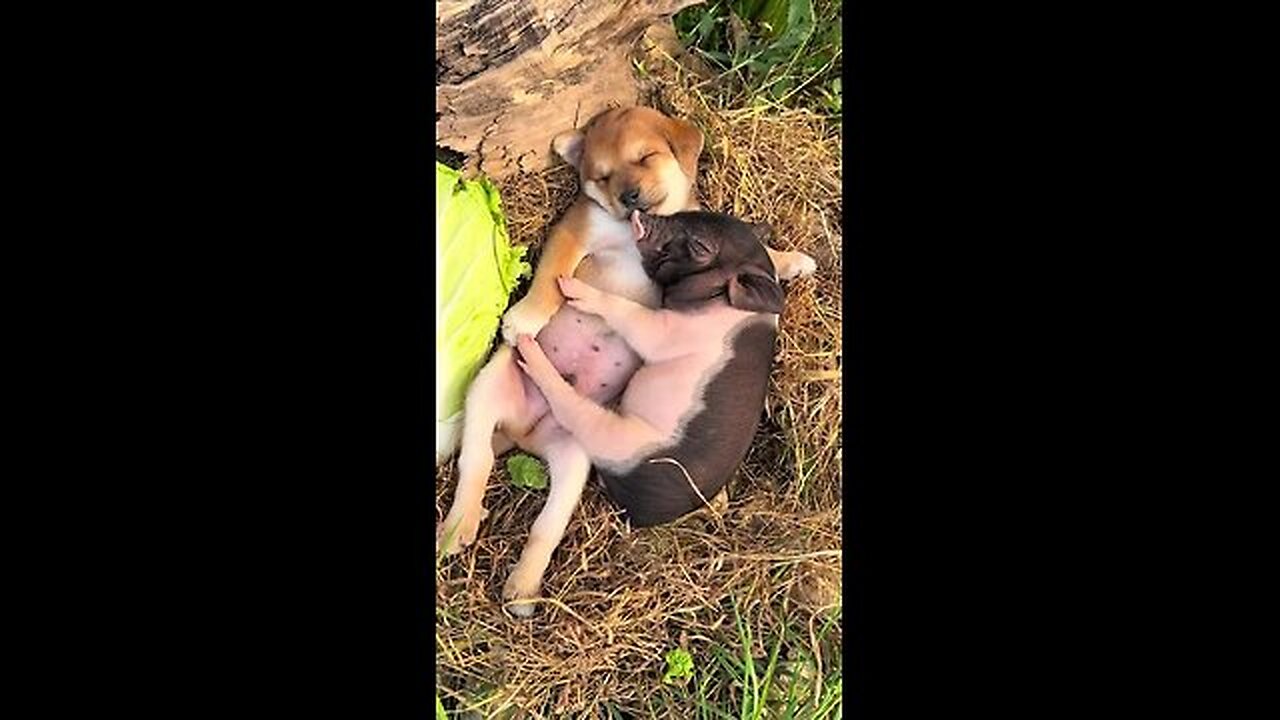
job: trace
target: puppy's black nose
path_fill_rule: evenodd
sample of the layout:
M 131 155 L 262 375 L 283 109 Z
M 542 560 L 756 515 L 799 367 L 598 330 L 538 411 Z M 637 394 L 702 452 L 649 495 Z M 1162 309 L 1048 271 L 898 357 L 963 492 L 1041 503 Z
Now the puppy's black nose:
M 639 201 L 639 190 L 635 188 L 630 188 L 622 193 L 619 197 L 621 203 L 629 210 L 634 209 L 637 205 Z

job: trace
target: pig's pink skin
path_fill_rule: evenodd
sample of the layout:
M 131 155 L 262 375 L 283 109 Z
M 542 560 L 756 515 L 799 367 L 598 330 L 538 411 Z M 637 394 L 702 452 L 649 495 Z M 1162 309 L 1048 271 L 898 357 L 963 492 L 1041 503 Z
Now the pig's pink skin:
M 571 383 L 576 392 L 602 405 L 607 405 L 621 394 L 631 377 L 641 365 L 641 361 L 617 333 L 611 331 L 599 316 L 586 314 L 565 305 L 561 308 L 535 338 L 561 376 Z M 528 377 L 522 373 L 522 380 L 529 405 L 531 418 L 540 418 L 546 414 L 548 407 L 542 393 Z
M 631 375 L 616 414 L 600 406 L 605 404 L 566 384 L 558 377 L 538 378 L 544 394 L 555 392 L 551 404 L 556 420 L 574 436 L 598 465 L 618 473 L 631 469 L 658 445 L 679 443 L 682 427 L 703 408 L 702 387 L 733 358 L 732 339 L 749 323 L 762 321 L 759 315 L 718 304 L 693 312 L 643 309 L 616 296 L 607 296 L 609 305 L 603 316 L 617 325 L 619 342 L 624 338 L 643 356 L 642 366 Z M 542 353 L 562 372 L 541 335 L 532 351 Z M 628 305 L 639 311 L 625 310 Z
M 640 366 L 640 360 L 620 336 L 609 328 L 599 316 L 585 314 L 572 308 L 566 307 L 536 336 L 552 363 L 563 376 L 571 375 L 576 379 L 572 384 L 579 393 L 603 403 L 618 396 L 626 386 L 628 380 Z

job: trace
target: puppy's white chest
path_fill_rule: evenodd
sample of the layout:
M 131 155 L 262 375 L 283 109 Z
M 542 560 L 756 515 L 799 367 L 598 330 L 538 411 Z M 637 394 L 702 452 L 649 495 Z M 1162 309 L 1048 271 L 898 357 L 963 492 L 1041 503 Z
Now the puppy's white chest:
M 655 307 L 659 304 L 661 296 L 656 284 L 644 272 L 638 248 L 632 237 L 632 231 L 629 224 L 615 219 L 598 209 L 594 209 L 590 217 L 587 245 L 589 253 L 575 274 L 579 279 L 600 290 L 621 296 L 650 307 Z
M 610 249 L 634 244 L 629 223 L 616 219 L 597 206 L 593 205 L 590 210 L 588 217 L 586 247 L 589 254 L 595 254 Z

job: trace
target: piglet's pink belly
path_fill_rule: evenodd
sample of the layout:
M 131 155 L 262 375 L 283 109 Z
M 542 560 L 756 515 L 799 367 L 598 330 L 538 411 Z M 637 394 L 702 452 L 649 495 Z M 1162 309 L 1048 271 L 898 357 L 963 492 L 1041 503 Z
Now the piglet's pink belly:
M 641 365 L 641 361 L 620 336 L 612 331 L 599 316 L 583 313 L 566 305 L 558 311 L 537 335 L 537 341 L 551 362 L 565 380 L 579 393 L 605 406 L 621 395 L 631 377 Z M 528 376 L 522 378 L 527 396 L 539 415 L 545 412 L 545 400 Z

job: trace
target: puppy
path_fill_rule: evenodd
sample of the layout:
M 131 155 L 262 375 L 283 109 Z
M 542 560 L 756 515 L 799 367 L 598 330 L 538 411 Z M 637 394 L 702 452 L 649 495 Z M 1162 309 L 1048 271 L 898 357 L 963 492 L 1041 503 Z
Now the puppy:
M 645 272 L 663 289 L 662 309 L 655 309 L 573 278 L 562 278 L 559 283 L 570 307 L 601 317 L 644 361 L 623 393 L 617 414 L 585 396 L 564 380 L 542 348 L 543 342 L 523 334 L 518 341 L 521 367 L 543 393 L 557 422 L 576 439 L 597 467 L 610 495 L 627 513 L 633 525 L 648 526 L 670 521 L 704 505 L 727 484 L 749 449 L 764 403 L 783 295 L 773 265 L 762 240 L 767 231 L 724 215 L 702 212 L 681 212 L 666 218 L 634 214 L 633 221 Z
M 580 195 L 549 234 L 528 293 L 504 315 L 502 330 L 505 341 L 470 385 L 466 399 L 454 501 L 437 533 L 437 549 L 453 554 L 475 541 L 480 521 L 488 515 L 482 501 L 495 457 L 516 446 L 547 460 L 550 474 L 550 491 L 519 560 L 504 586 L 503 598 L 510 601 L 537 598 L 543 574 L 579 500 L 591 467 L 586 451 L 554 420 L 540 391 L 516 365 L 511 345 L 519 334 L 537 335 L 557 372 L 582 395 L 602 405 L 617 398 L 640 363 L 638 355 L 598 317 L 565 306 L 555 278 L 568 275 L 645 307 L 657 307 L 660 291 L 644 271 L 627 219 L 635 209 L 659 216 L 698 207 L 693 189 L 704 136 L 695 126 L 643 107 L 608 110 L 590 121 L 584 131 L 567 131 L 553 139 L 553 150 L 579 171 Z M 797 275 L 813 268 L 813 260 L 800 253 L 780 253 Z M 533 604 L 510 605 L 516 615 L 532 615 Z

